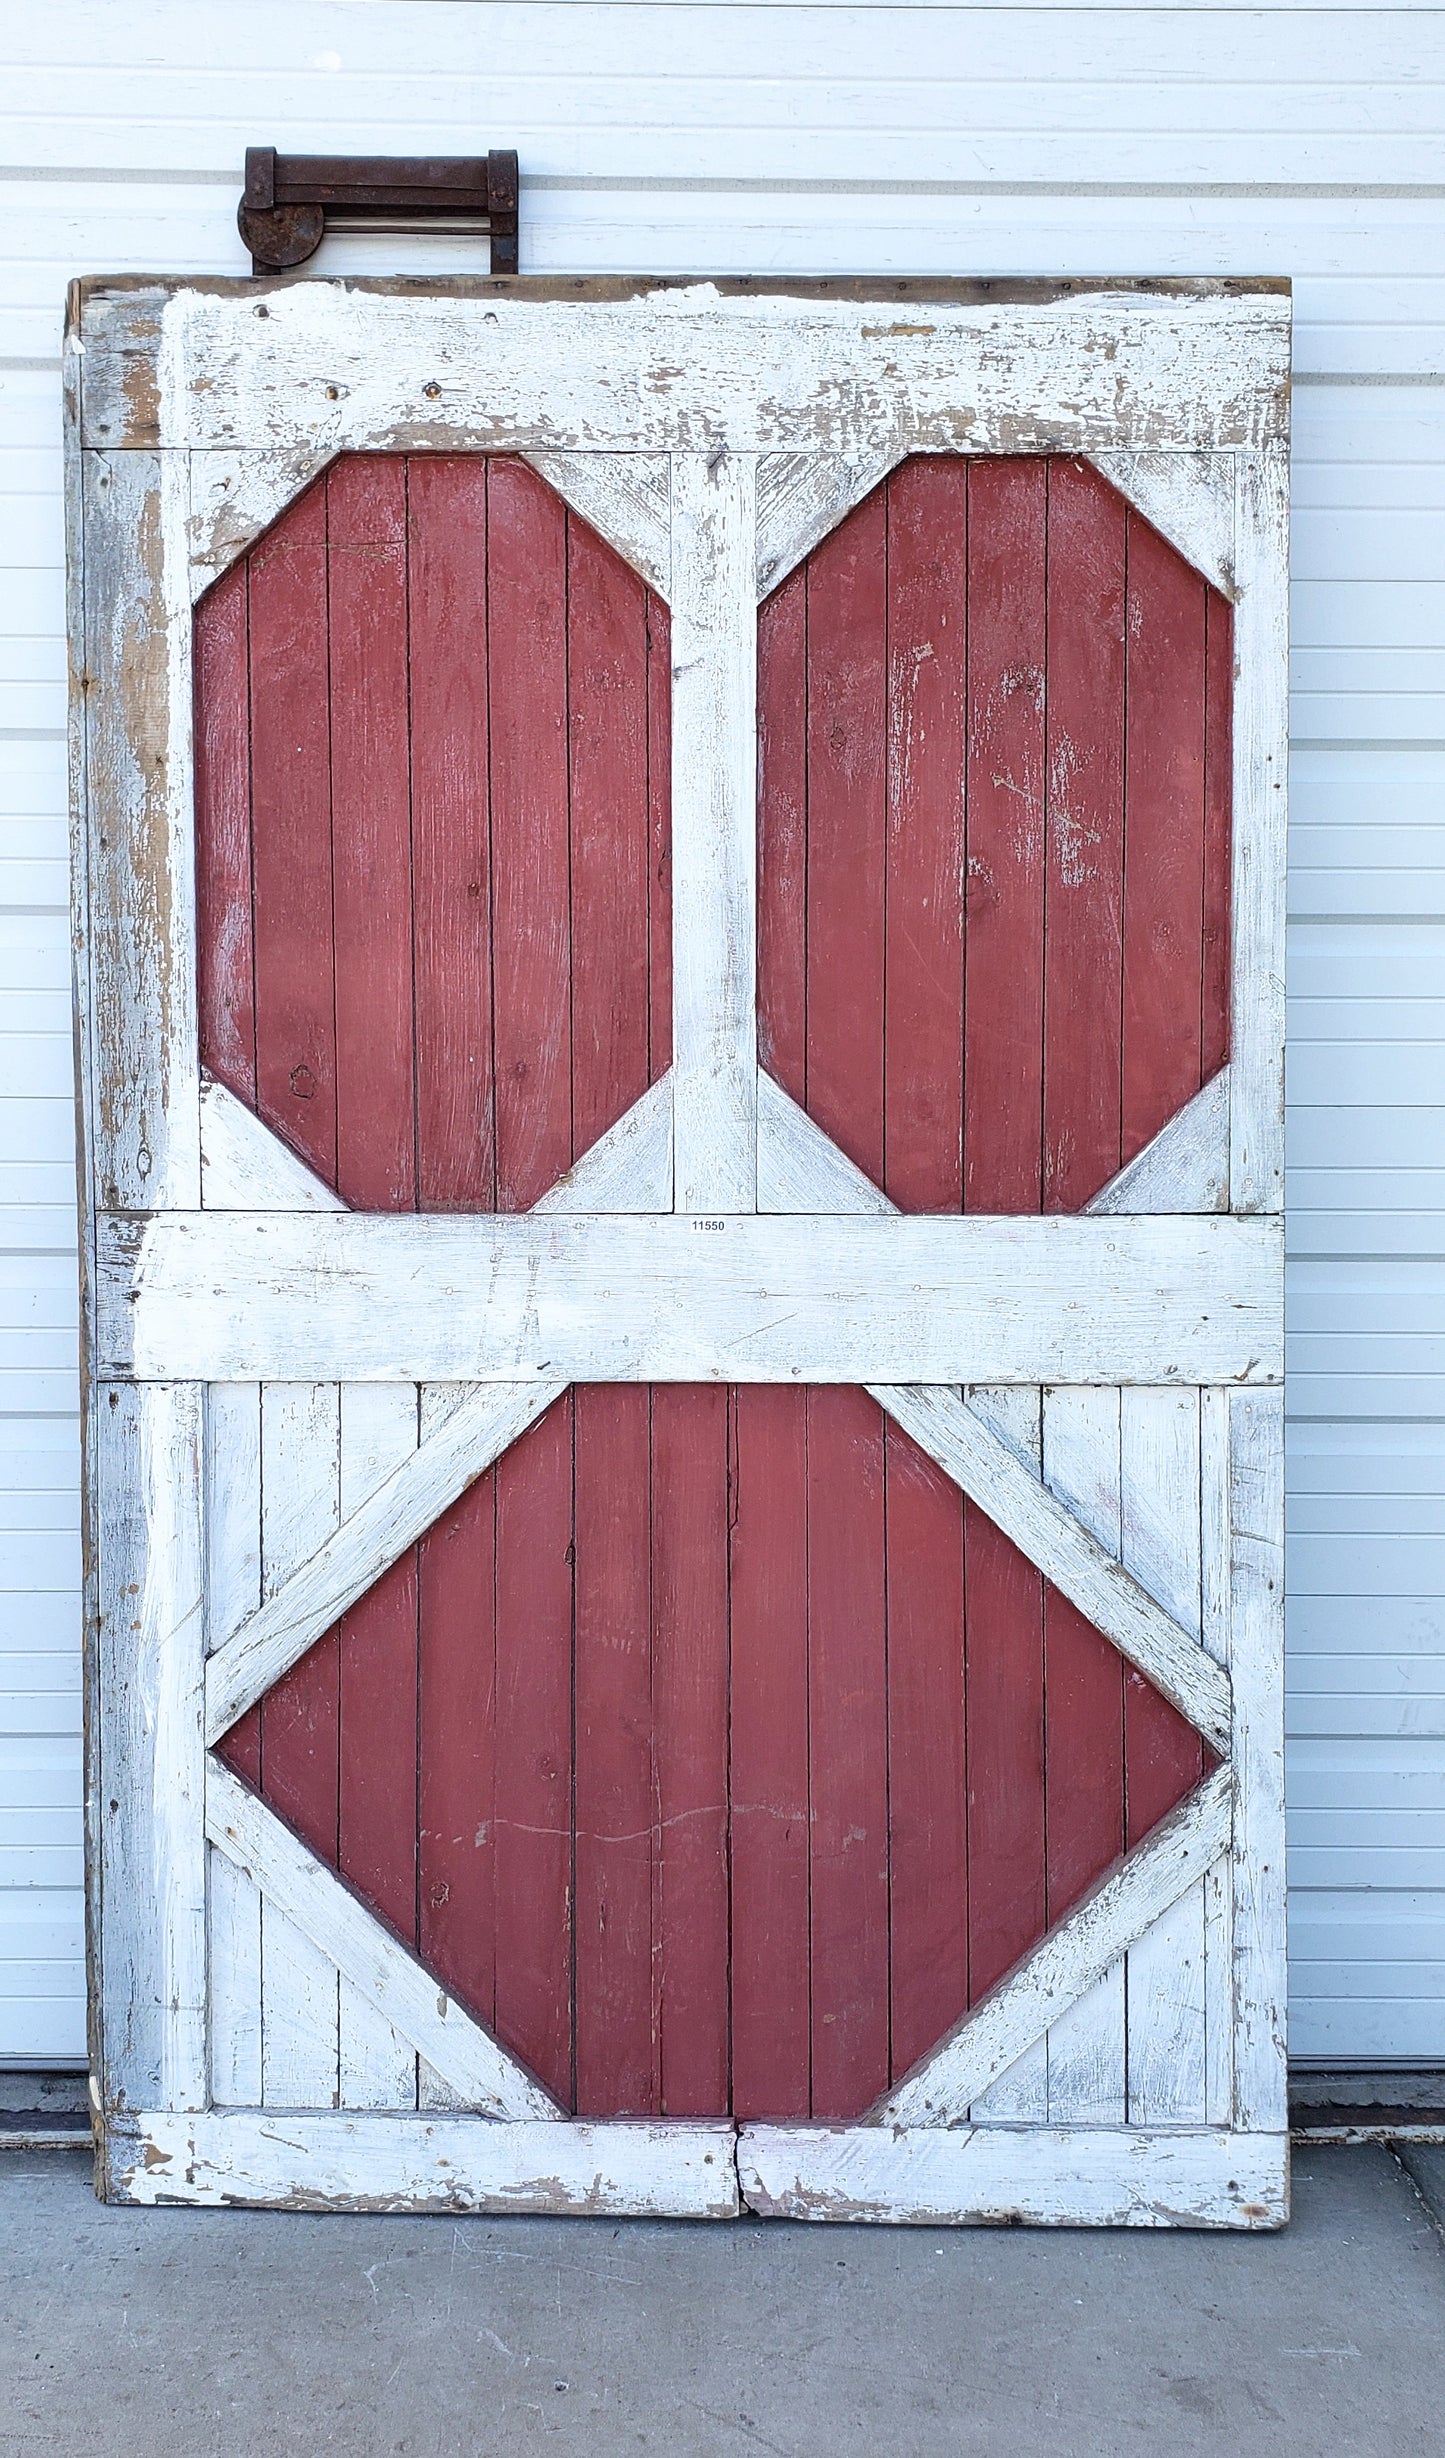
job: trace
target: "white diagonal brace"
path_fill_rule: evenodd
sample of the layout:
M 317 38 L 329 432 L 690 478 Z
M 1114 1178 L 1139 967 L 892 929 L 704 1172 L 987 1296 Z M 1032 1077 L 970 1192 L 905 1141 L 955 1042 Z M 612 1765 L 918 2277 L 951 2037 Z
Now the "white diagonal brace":
M 673 1033 L 675 1209 L 687 1213 L 752 1212 L 756 1206 L 756 462 L 720 447 L 710 454 L 677 454 L 672 464 L 672 717 Z
M 945 1385 L 870 1385 L 874 1397 L 1107 1638 L 1221 1751 L 1229 1750 L 1231 1706 L 1228 1676 L 1140 1583 L 1135 1580 L 1043 1482 L 1031 1462 L 1013 1450 L 955 1390 Z M 769 1211 L 854 1210 L 876 1216 L 895 1213 L 887 1197 L 835 1147 L 803 1110 L 763 1074 L 759 1094 L 759 1197 Z
M 566 452 L 532 449 L 522 456 L 665 600 L 670 594 L 671 554 L 669 511 L 669 460 L 667 454 Z
M 467 2106 L 498 2120 L 561 2119 L 564 2113 L 546 2091 L 438 1985 L 437 1981 L 321 1861 L 316 1858 L 223 1764 L 211 1757 L 206 1777 L 206 1832 L 212 1844 L 252 1878 L 264 1898 L 277 1906 L 430 2064 Z
M 890 473 L 903 456 L 892 447 L 857 455 L 834 452 L 768 454 L 758 463 L 757 595 L 761 601 Z
M 220 1082 L 203 1077 L 200 1098 L 201 1200 L 207 1210 L 298 1210 L 343 1211 L 348 1208 L 339 1195 L 314 1173 L 272 1129 Z
M 1235 1783 L 1230 1768 L 1218 1768 L 965 2018 L 871 2114 L 880 2124 L 946 2126 L 965 2123 L 970 2105 L 1103 1976 L 1107 1969 L 1229 1849 Z
M 442 1422 L 212 1656 L 207 1667 L 207 1739 L 212 1745 L 561 1394 L 566 1383 L 552 1381 L 465 1389 Z M 538 1202 L 538 1212 L 664 1210 L 671 1198 L 671 1080 L 665 1076 Z M 293 1157 L 236 1102 L 230 1106 L 288 1165 Z
M 1091 1215 L 1155 1214 L 1224 1212 L 1229 1209 L 1230 1071 L 1226 1065 L 1168 1121 L 1158 1134 L 1083 1207 Z
M 872 1395 L 1118 1651 L 1158 1689 L 1218 1751 L 1227 1752 L 1232 1728 L 1229 1676 L 1084 1527 L 1039 1478 L 951 1389 L 931 1386 L 868 1385 Z
M 1233 452 L 1158 450 L 1103 450 L 1089 456 L 1101 473 L 1198 571 L 1229 598 L 1235 595 L 1235 473 Z
M 562 1395 L 565 1383 L 487 1386 L 467 1393 L 444 1421 L 238 1629 L 209 1659 L 206 1676 L 206 1738 L 212 1747 L 470 1485 Z

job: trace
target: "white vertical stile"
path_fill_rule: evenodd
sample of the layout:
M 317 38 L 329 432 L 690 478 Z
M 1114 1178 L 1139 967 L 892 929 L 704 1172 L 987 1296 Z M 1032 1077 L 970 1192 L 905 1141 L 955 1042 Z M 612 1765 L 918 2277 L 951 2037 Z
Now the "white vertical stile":
M 207 1653 L 215 1651 L 259 1602 L 261 1591 L 261 1392 L 257 1384 L 211 1385 L 206 1394 Z M 208 1846 L 210 1974 L 210 2059 L 212 2096 L 218 2105 L 259 2106 L 262 2097 L 261 1898 L 250 1875 Z
M 95 1031 L 106 1056 L 105 1099 L 96 1106 L 94 1156 L 98 1207 L 137 1210 L 196 1206 L 200 1199 L 193 818 L 191 803 L 191 622 L 186 533 L 188 470 L 184 452 L 87 455 L 85 493 L 87 670 L 109 686 L 88 691 L 86 756 L 90 799 L 90 935 Z
M 97 1481 L 102 1520 L 99 1554 L 99 1726 L 92 1780 L 98 1785 L 104 1927 L 101 1945 L 101 2100 L 105 2110 L 198 2110 L 208 2105 L 204 1812 L 203 1675 L 204 1657 L 203 1426 L 198 1386 L 104 1387 L 97 1393 Z
M 1125 2122 L 1125 1972 L 1122 1960 L 1115 1963 L 1083 1998 L 1050 2026 L 1048 2037 L 1048 2114 L 1050 2123 L 1113 2125 Z M 1117 1559 L 1120 1549 L 1119 1392 L 1072 1388 L 1051 1388 L 1043 1394 L 1043 1470 L 1046 1483 Z
M 1287 2129 L 1285 1916 L 1284 1737 L 1283 1731 L 1284 1483 L 1283 1408 L 1281 1394 L 1230 1393 L 1230 1467 L 1231 1637 L 1234 1692 L 1234 1762 L 1240 1782 L 1233 1851 L 1235 2034 L 1235 2123 L 1242 2131 L 1284 2135 Z
M 1227 1671 L 1231 1658 L 1229 1479 L 1229 1392 L 1211 1388 L 1200 1393 L 1201 1636 L 1206 1649 Z M 1234 2104 L 1233 1890 L 1231 1857 L 1217 1859 L 1204 1878 L 1205 1936 L 1205 1981 L 1206 2119 L 1213 2125 L 1232 2123 Z
M 415 1386 L 345 1385 L 341 1393 L 340 1507 L 343 1520 L 418 1446 L 418 1398 Z M 417 2058 L 414 2049 L 344 1973 L 339 1980 L 339 2104 L 353 2108 L 415 2108 L 417 2101 Z M 397 1713 L 405 1712 L 405 1701 L 397 1701 Z
M 262 1389 L 263 1580 L 268 1594 L 339 1519 L 340 1394 L 334 1385 L 273 1383 Z M 263 1904 L 262 1933 L 263 2104 L 280 2107 L 332 2107 L 340 2101 L 338 1971 L 276 1907 Z
M 678 1212 L 754 1212 L 757 1196 L 756 948 L 756 459 L 718 447 L 712 454 L 677 454 L 672 464 L 672 777 L 674 1200 Z
M 1288 460 L 1283 450 L 1237 456 L 1237 566 L 1240 589 L 1234 620 L 1232 991 L 1231 1002 L 1231 1204 L 1236 1212 L 1279 1212 L 1284 1202 L 1285 865 L 1288 723 Z
M 1199 1393 L 1127 1390 L 1120 1393 L 1121 1546 L 1124 1563 L 1184 1627 L 1198 1633 L 1200 1620 Z M 1128 2120 L 1135 2125 L 1200 2123 L 1205 2115 L 1204 1896 L 1202 1879 L 1155 1923 L 1127 1956 Z

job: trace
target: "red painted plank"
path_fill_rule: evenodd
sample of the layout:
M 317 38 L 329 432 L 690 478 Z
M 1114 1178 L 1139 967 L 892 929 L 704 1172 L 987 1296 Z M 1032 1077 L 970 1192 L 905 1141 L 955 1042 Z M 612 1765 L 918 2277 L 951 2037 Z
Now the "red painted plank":
M 1131 1668 L 1125 1676 L 1125 1763 L 1126 1837 L 1130 1847 L 1139 1842 L 1200 1781 L 1205 1765 L 1203 1745 L 1199 1735 L 1152 1685 Z
M 807 1077 L 809 1113 L 876 1183 L 883 1175 L 884 880 L 886 857 L 886 689 L 887 685 L 886 494 L 879 488 L 808 558 L 807 707 L 808 743 Z
M 965 1021 L 964 1204 L 968 1211 L 1031 1212 L 1040 1209 L 1043 987 L 1047 465 L 1040 459 L 973 462 L 969 476 L 969 701 Z
M 525 463 L 501 458 L 489 468 L 488 667 L 490 701 L 494 1028 L 498 1208 L 526 1210 L 567 1170 L 574 1156 L 570 1080 L 571 966 L 567 733 L 566 514 L 560 500 Z
M 267 1693 L 262 1702 L 261 1768 L 266 1801 L 320 1858 L 333 1868 L 338 1866 L 339 1792 L 339 1636 L 334 1629 L 315 1644 Z
M 490 826 L 489 822 L 486 461 L 480 457 L 417 455 L 408 460 L 408 582 L 416 1015 L 416 1100 L 419 1207 L 428 1211 L 490 1210 L 496 1200 L 492 1035 Z
M 1232 710 L 1233 644 L 1232 611 L 1217 591 L 1206 591 L 1205 774 L 1203 917 L 1203 958 L 1200 1065 L 1201 1081 L 1208 1081 L 1228 1059 L 1230 1041 L 1229 998 L 1232 777 Z
M 456 1997 L 490 2027 L 495 2018 L 495 1842 L 494 1803 L 496 1646 L 495 1627 L 496 1476 L 490 1471 L 435 1524 L 418 1547 L 419 1619 L 418 1692 L 418 1947 L 422 1958 Z
M 728 1653 L 727 1538 L 729 1507 L 729 1394 L 709 1386 L 655 1386 L 652 1395 L 653 1718 L 658 1842 L 655 1891 L 661 2113 L 676 2117 L 726 2112 L 729 2100 L 728 1984 Z
M 304 493 L 250 557 L 251 720 L 257 1082 L 259 1112 L 328 1183 L 336 1184 L 336 1132 L 326 526 L 326 486 L 323 480 Z
M 1044 1804 L 1043 1577 L 1032 1565 L 970 1501 L 965 1506 L 966 1726 L 967 1737 L 970 2000 L 983 1995 L 1043 1933 L 1046 1916 Z
M 237 1776 L 259 1791 L 262 1785 L 261 1745 L 262 1737 L 262 1711 L 259 1702 L 236 1723 L 217 1746 L 218 1754 Z
M 810 2115 L 809 1858 L 809 1672 L 806 1447 L 807 1394 L 789 1387 L 741 1386 L 734 1391 L 734 1482 L 730 1552 L 732 2108 L 740 2119 Z
M 646 603 L 648 671 L 648 791 L 650 828 L 649 987 L 650 991 L 649 1062 L 651 1079 L 658 1080 L 670 1064 L 672 1048 L 671 805 L 671 663 L 670 612 L 666 605 L 649 591 Z
M 659 2081 L 653 2010 L 653 1912 L 655 1816 L 652 1722 L 650 1395 L 647 1386 L 591 1386 L 575 1393 L 575 1606 L 576 2104 L 578 2113 L 645 2115 L 658 2109 Z
M 405 464 L 399 456 L 345 456 L 327 476 L 338 1189 L 349 1205 L 366 1210 L 412 1209 L 416 1201 Z
M 968 2002 L 968 1912 L 963 1507 L 961 1493 L 896 1425 L 886 1429 L 887 1633 L 891 2000 L 891 2077 L 905 2073 L 948 2029 Z
M 565 2106 L 573 2103 L 573 2050 L 571 2016 L 572 1903 L 572 1540 L 573 1404 L 567 1395 L 496 1464 L 496 1738 L 495 1777 L 496 2015 L 498 2034 Z
M 338 1864 L 342 1874 L 409 1943 L 416 1939 L 418 1918 L 418 1586 L 415 1548 L 409 1548 L 339 1624 L 339 1707 Z
M 1121 497 L 1086 465 L 1060 458 L 1049 463 L 1048 532 L 1048 644 L 1042 1208 L 1053 1211 L 1078 1211 L 1120 1167 L 1120 1023 L 1124 849 L 1124 665 L 1126 508 Z
M 649 823 L 647 623 L 645 584 L 574 515 L 567 523 L 567 621 L 571 883 L 573 1143 L 583 1153 L 645 1092 L 649 1079 Z
M 883 2087 L 889 2070 L 888 1782 L 883 1428 L 880 1409 L 862 1390 L 822 1386 L 808 1392 L 808 1568 L 809 1572 L 812 2009 L 812 2115 L 839 2119 L 860 2114 Z
M 1199 1088 L 1204 880 L 1204 583 L 1145 521 L 1131 513 L 1128 528 L 1128 621 L 1123 1044 L 1123 1157 L 1127 1162 Z
M 964 799 L 966 774 L 967 652 L 967 464 L 940 455 L 907 462 L 888 482 L 888 851 L 886 892 L 885 1187 L 892 1200 L 905 1210 L 958 1211 L 962 1205 Z
M 758 641 L 759 806 L 758 884 L 759 1061 L 800 1105 L 806 1098 L 808 788 L 807 695 L 807 570 L 797 569 L 760 607 Z
M 256 1075 L 251 858 L 248 563 L 244 558 L 219 580 L 200 603 L 195 618 L 195 792 L 197 843 L 197 928 L 199 1043 L 202 1065 L 254 1108 Z

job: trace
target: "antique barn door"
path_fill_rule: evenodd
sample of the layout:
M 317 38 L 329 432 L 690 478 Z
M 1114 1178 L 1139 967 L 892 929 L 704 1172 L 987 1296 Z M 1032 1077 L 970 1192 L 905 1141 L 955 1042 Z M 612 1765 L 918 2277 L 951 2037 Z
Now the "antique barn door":
M 1282 2020 L 1280 1242 L 1286 298 L 1275 284 L 661 286 L 485 281 L 455 285 L 83 285 L 72 322 L 79 993 L 89 1367 L 92 1941 L 103 2191 L 136 2201 L 1271 2225 L 1287 2208 Z

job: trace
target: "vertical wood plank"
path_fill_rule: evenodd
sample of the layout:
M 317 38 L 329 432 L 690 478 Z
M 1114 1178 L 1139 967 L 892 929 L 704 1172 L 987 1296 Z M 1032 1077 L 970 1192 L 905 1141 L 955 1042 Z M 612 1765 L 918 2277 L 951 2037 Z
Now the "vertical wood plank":
M 658 1847 L 656 1873 L 660 2113 L 672 2116 L 717 2115 L 729 2106 L 728 1977 L 728 1657 L 727 1536 L 729 1512 L 729 1396 L 725 1388 L 657 1385 L 652 1394 L 653 1706 Z
M 654 2012 L 654 1901 L 657 1810 L 653 1750 L 651 1400 L 647 1386 L 587 1386 L 576 1390 L 575 1545 L 575 1799 L 576 1913 L 575 1982 L 576 2104 L 578 2113 L 651 2115 L 659 2108 L 660 2082 Z
M 570 1054 L 572 945 L 570 927 L 567 711 L 567 515 L 560 499 L 522 462 L 502 458 L 491 464 L 488 483 L 488 688 L 490 705 L 494 1044 L 498 1208 L 527 1210 L 574 1159 Z
M 488 1210 L 496 1203 L 492 1050 L 491 865 L 489 806 L 487 600 L 487 463 L 482 457 L 415 455 L 408 462 L 408 638 L 410 686 L 416 1066 L 417 1200 L 421 1210 Z
M 100 1944 L 100 2096 L 107 2115 L 143 2109 L 199 2110 L 208 2104 L 203 1707 L 204 1644 L 203 1413 L 199 1386 L 102 1386 L 97 1393 L 96 1459 L 99 1542 L 99 1746 L 101 1882 L 106 1910 Z
M 1095 1870 L 1123 1850 L 1123 1663 L 1090 1629 L 1065 1626 L 1064 1598 L 1050 1591 L 1046 1603 L 1047 1798 L 1050 1920 L 1057 1918 L 1068 1892 L 1068 1872 L 1058 1866 L 1064 1850 L 1092 1839 Z M 1048 2029 L 1048 2114 L 1050 2123 L 1122 2124 L 1125 2118 L 1126 2042 L 1125 1970 L 1122 1960 Z M 1119 1394 L 1110 1390 L 1054 1389 L 1043 1394 L 1043 1469 L 1049 1486 L 1116 1559 L 1120 1551 Z M 1081 1688 L 1086 1683 L 1077 1719 L 1067 1712 L 1070 1691 Z
M 800 1106 L 806 1103 L 808 798 L 808 574 L 799 567 L 758 610 L 759 839 L 758 870 L 759 1062 Z
M 419 1617 L 418 1948 L 422 1958 L 489 2029 L 495 2021 L 496 1899 L 495 1751 L 496 1743 L 496 1475 L 490 1472 L 474 1484 L 426 1534 L 418 1549 Z M 424 1439 L 456 1398 L 448 1386 L 422 1387 L 421 1428 Z M 437 2104 L 423 2090 L 422 2104 Z
M 891 2077 L 898 2079 L 951 2027 L 969 2001 L 963 1502 L 959 1491 L 897 1426 L 885 1420 Z
M 266 1384 L 262 1394 L 262 1565 L 267 1594 L 339 1524 L 340 1397 L 335 1385 Z M 339 2099 L 339 2000 L 336 1968 L 273 1906 L 262 1904 L 263 2102 L 274 2107 L 333 2107 Z M 268 1801 L 334 1867 L 337 1855 L 338 1787 L 338 1644 L 333 1632 L 272 1688 L 262 1703 L 262 1765 Z
M 1146 522 L 1131 513 L 1128 528 L 1128 604 L 1122 1161 L 1129 1161 L 1199 1089 L 1204 908 L 1205 584 Z
M 648 699 L 649 911 L 649 1063 L 652 1080 L 662 1077 L 672 1061 L 672 1032 L 671 667 L 671 616 L 669 607 L 649 591 L 646 608 Z
M 647 592 L 641 580 L 576 516 L 567 523 L 568 732 L 571 878 L 573 1150 L 583 1153 L 642 1095 L 649 1082 L 649 837 Z
M 335 1033 L 325 482 L 317 483 L 291 507 L 250 558 L 251 712 L 257 1082 L 259 1112 L 329 1185 L 336 1185 Z
M 859 2115 L 877 2093 L 888 2067 L 887 1686 L 883 1433 L 880 1411 L 866 1393 L 846 1387 L 813 1387 L 808 1393 L 808 1557 L 811 1678 L 810 1737 L 812 1985 L 812 2114 L 833 2119 Z
M 741 1385 L 732 1393 L 734 1474 L 730 1555 L 730 1724 L 732 2107 L 739 2119 L 810 2114 L 811 2068 L 809 1960 L 809 1666 L 807 1492 L 807 1396 L 798 1390 Z
M 1231 1201 L 1235 1211 L 1276 1211 L 1283 1205 L 1285 864 L 1288 694 L 1288 464 L 1285 450 L 1236 457 L 1236 568 L 1240 593 L 1233 613 L 1236 681 L 1233 735 L 1233 901 L 1231 1021 Z
M 85 455 L 82 479 L 85 550 L 85 670 L 105 683 L 85 694 L 85 759 L 91 808 L 88 829 L 89 915 L 95 1044 L 106 1055 L 103 1097 L 92 1116 L 94 1197 L 102 1209 L 194 1208 L 200 1199 L 195 940 L 195 838 L 191 789 L 192 641 L 187 537 L 188 455 L 138 452 Z
M 884 1170 L 884 888 L 887 853 L 887 498 L 880 488 L 817 549 L 808 566 L 807 1090 L 810 1115 L 876 1184 Z
M 495 1763 L 496 2019 L 499 2036 L 564 2106 L 573 2106 L 572 1965 L 573 1435 L 573 1400 L 568 1394 L 498 1461 L 496 1468 L 496 1749 Z
M 1208 1081 L 1228 1060 L 1230 1025 L 1232 733 L 1234 635 L 1232 609 L 1216 592 L 1206 592 L 1203 949 L 1201 1000 L 1200 1069 L 1202 1081 Z
M 409 1549 L 358 1602 L 339 1624 L 339 1723 L 338 1870 L 409 1946 L 416 1944 L 418 1923 L 418 1581 L 415 1549 Z M 416 1446 L 419 1427 L 415 1386 L 352 1385 L 341 1392 L 340 1504 L 345 1519 Z M 347 2107 L 415 2107 L 417 2058 L 407 2042 L 353 1984 L 342 1977 L 339 1988 L 340 2100 Z
M 1231 1576 L 1229 1416 L 1230 1396 L 1226 1390 L 1201 1391 L 1201 1632 L 1203 1643 L 1215 1660 L 1228 1667 L 1231 1661 Z M 1228 1855 L 1215 1863 L 1204 1878 L 1205 1946 L 1206 2122 L 1230 2125 L 1234 2115 L 1233 1877 Z
M 1287 2118 L 1283 1739 L 1284 1463 L 1282 1395 L 1230 1393 L 1231 1666 L 1234 1704 L 1234 1762 L 1238 1783 L 1233 1852 L 1235 2027 L 1235 2122 L 1245 2131 L 1284 2132 Z
M 1122 1560 L 1187 1629 L 1200 1628 L 1200 1453 L 1198 1393 L 1130 1390 L 1120 1394 Z M 1128 2027 L 1128 2113 L 1131 2124 L 1203 2122 L 1205 2113 L 1204 1898 L 1201 1883 L 1159 1920 L 1127 1957 Z M 1129 1844 L 1141 1839 L 1202 1773 L 1202 1746 L 1197 1735 L 1135 1674 L 1128 1675 L 1125 1694 L 1126 1821 Z
M 965 1507 L 965 1569 L 970 2001 L 983 1996 L 1042 1932 L 1046 1915 L 1044 1801 L 1043 1576 L 969 1501 Z
M 752 1212 L 756 1207 L 756 457 L 721 452 L 673 456 L 671 473 L 673 602 L 672 621 L 673 1076 L 675 1128 L 675 1209 Z
M 1047 516 L 1047 469 L 1042 459 L 973 462 L 969 474 L 969 694 L 965 1025 L 968 1062 L 964 1117 L 964 1204 L 969 1211 L 1034 1212 L 1041 1206 L 1040 1127 L 1043 1093 L 1044 821 Z
M 1121 1106 L 1120 1007 L 1123 958 L 1126 506 L 1097 474 L 1063 456 L 1050 461 L 1048 479 L 1047 782 L 1044 981 L 1043 1208 L 1078 1211 L 1120 1166 Z
M 223 1643 L 261 1598 L 261 1393 L 256 1385 L 217 1385 L 206 1391 L 206 1615 L 208 1652 Z M 223 1853 L 209 1853 L 210 2076 L 212 2098 L 221 2105 L 260 2106 L 262 2097 L 261 1900 L 253 1880 Z M 260 1781 L 260 1712 L 254 1709 L 240 1729 L 227 1736 L 226 1761 L 255 1787 Z
M 407 584 L 406 461 L 394 454 L 345 455 L 327 474 L 330 737 L 335 988 L 337 1188 L 348 1203 L 365 1210 L 412 1209 L 416 1200 L 416 1138 Z
M 963 1008 L 967 671 L 967 463 L 928 456 L 905 463 L 887 483 L 887 870 L 885 898 L 884 1187 L 903 1210 L 956 1211 L 962 1208 Z
M 252 1107 L 256 1106 L 256 1071 L 251 856 L 248 563 L 242 559 L 214 585 L 196 609 L 194 638 L 197 957 L 199 1046 L 203 1065 Z

